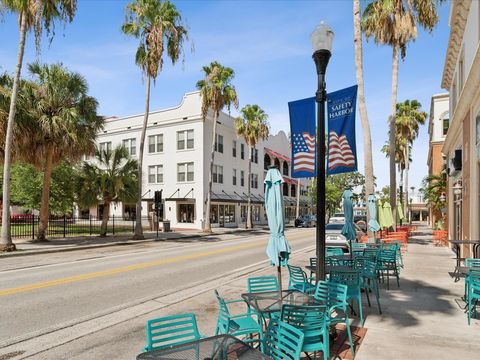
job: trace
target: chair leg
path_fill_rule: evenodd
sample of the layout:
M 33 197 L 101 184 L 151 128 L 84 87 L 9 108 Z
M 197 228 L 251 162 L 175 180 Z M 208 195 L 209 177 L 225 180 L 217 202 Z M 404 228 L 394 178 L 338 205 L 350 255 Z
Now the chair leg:
M 367 298 L 368 306 L 371 307 L 371 304 L 369 296 L 370 287 L 368 285 L 365 289 L 366 296 Z
M 399 273 L 397 268 L 395 266 L 395 272 L 397 283 L 397 287 L 401 286 L 399 284 Z
M 350 346 L 350 348 L 352 355 L 353 359 L 355 356 L 355 352 L 353 344 L 351 332 L 348 316 L 349 315 L 345 314 L 345 321 L 347 332 L 348 337 Z
M 375 284 L 374 290 L 376 298 L 378 309 L 380 314 L 382 314 L 380 302 L 379 297 L 380 299 L 379 292 L 378 284 Z
M 357 299 L 359 309 L 360 323 L 363 328 L 364 321 L 363 318 L 362 299 L 361 292 L 359 291 Z

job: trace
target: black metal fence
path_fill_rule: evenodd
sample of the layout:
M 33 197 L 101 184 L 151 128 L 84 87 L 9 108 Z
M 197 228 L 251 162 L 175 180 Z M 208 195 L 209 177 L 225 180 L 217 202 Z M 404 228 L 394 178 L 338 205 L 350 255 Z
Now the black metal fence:
M 59 238 L 85 236 L 98 236 L 100 233 L 102 219 L 96 217 L 78 218 L 65 215 L 63 216 L 50 216 L 46 236 L 48 238 Z M 39 216 L 30 214 L 25 214 L 21 216 L 12 216 L 11 225 L 11 232 L 12 238 L 27 238 L 34 239 L 38 231 L 39 223 Z M 107 226 L 107 234 L 111 235 L 118 234 L 133 234 L 136 221 L 117 216 L 110 216 Z M 156 230 L 151 217 L 144 217 L 141 222 L 145 230 Z

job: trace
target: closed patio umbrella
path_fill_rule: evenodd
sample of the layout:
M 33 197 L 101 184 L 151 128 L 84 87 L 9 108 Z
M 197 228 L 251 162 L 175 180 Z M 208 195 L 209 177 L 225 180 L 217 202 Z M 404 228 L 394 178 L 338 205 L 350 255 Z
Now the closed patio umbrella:
M 392 226 L 394 225 L 393 222 L 393 217 L 390 203 L 386 201 L 383 205 L 384 216 L 385 222 L 385 226 L 387 229 Z
M 397 215 L 398 221 L 400 221 L 404 219 L 405 218 L 403 208 L 401 202 L 398 202 L 397 205 Z
M 383 230 L 386 226 L 385 217 L 385 214 L 382 202 L 380 200 L 378 203 L 378 221 L 379 225 Z
M 277 273 L 280 290 L 282 289 L 281 274 L 281 266 L 287 265 L 290 252 L 291 252 L 289 244 L 284 235 L 284 207 L 282 191 L 282 187 L 283 179 L 277 167 L 268 169 L 265 180 L 265 208 L 270 231 L 270 235 L 267 247 L 266 252 L 273 265 L 277 266 Z
M 373 232 L 375 233 L 379 231 L 380 227 L 380 226 L 377 220 L 377 210 L 376 199 L 374 195 L 369 195 L 367 204 L 369 212 L 368 229 Z
M 341 231 L 341 234 L 344 235 L 350 244 L 350 253 L 353 257 L 352 246 L 352 240 L 356 240 L 356 232 L 353 220 L 354 220 L 352 199 L 353 193 L 349 190 L 345 190 L 343 194 L 343 204 L 345 220 L 345 223 Z

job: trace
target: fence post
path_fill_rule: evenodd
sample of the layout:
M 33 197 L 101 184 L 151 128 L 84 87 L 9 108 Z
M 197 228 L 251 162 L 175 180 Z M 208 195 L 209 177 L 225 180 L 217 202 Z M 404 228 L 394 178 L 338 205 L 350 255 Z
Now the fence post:
M 66 238 L 66 214 L 64 214 L 64 220 L 63 224 L 64 222 L 63 231 L 63 237 Z
M 36 239 L 35 238 L 35 215 L 33 214 L 33 210 L 32 213 L 32 240 Z
M 115 235 L 115 217 L 113 213 L 112 218 L 112 234 Z
M 90 237 L 92 234 L 92 223 L 91 216 L 89 213 L 89 227 Z

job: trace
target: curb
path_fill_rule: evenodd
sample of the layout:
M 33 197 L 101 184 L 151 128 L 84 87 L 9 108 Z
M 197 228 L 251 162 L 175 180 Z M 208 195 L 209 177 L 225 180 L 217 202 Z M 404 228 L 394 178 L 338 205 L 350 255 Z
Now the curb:
M 159 239 L 153 238 L 141 240 L 134 240 L 118 241 L 106 244 L 95 244 L 79 246 L 72 246 L 46 249 L 44 250 L 38 249 L 40 250 L 35 249 L 19 250 L 11 252 L 0 253 L 0 259 L 5 258 L 21 256 L 28 256 L 32 255 L 74 251 L 109 247 L 123 245 L 130 245 L 154 242 L 173 242 L 184 239 L 193 239 L 211 236 L 234 234 L 255 231 L 266 231 L 262 228 L 241 230 L 237 229 L 220 233 L 199 234 L 185 235 L 179 235 L 178 237 L 163 239 Z

